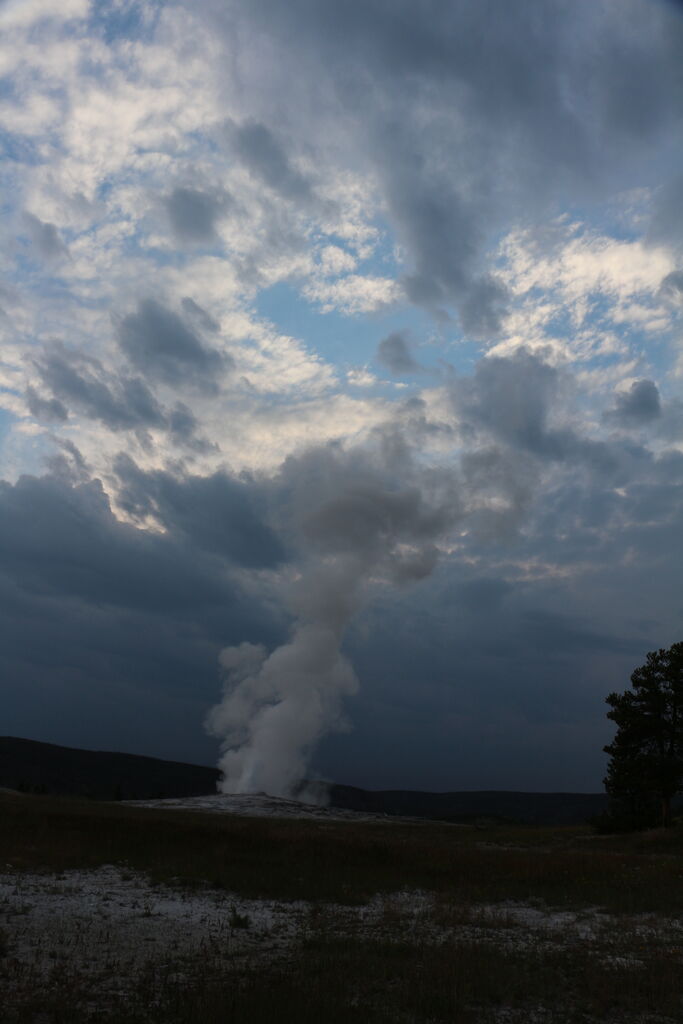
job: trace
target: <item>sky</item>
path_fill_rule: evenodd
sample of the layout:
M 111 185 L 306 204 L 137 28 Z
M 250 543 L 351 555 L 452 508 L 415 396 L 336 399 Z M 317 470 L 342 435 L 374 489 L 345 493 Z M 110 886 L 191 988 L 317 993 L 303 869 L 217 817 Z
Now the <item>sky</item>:
M 683 6 L 659 0 L 176 0 L 0 0 L 0 712 L 2 734 L 222 766 L 226 792 L 298 793 L 302 779 L 324 778 L 369 788 L 599 791 L 605 770 L 606 694 L 624 689 L 647 652 L 683 639 Z

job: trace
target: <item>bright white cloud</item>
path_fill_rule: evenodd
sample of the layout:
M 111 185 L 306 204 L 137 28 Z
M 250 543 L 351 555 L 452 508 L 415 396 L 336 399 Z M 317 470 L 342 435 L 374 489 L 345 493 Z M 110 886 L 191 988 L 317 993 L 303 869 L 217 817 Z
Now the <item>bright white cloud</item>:
M 52 21 L 63 22 L 86 17 L 90 8 L 90 0 L 4 0 L 0 10 L 0 29 L 7 31 L 14 29 L 27 29 L 39 22 L 48 20 Z
M 373 313 L 401 300 L 402 291 L 397 282 L 391 278 L 366 276 L 351 274 L 333 281 L 324 280 L 312 281 L 304 287 L 304 294 L 310 301 L 319 303 L 322 312 L 326 313 L 335 310 L 350 314 Z

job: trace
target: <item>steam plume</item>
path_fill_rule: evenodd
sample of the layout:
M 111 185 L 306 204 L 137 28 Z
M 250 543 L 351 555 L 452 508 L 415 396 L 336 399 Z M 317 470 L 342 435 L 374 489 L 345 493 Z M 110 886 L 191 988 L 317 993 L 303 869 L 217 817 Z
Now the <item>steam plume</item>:
M 369 581 L 403 583 L 428 575 L 437 560 L 434 539 L 452 515 L 436 497 L 414 483 L 398 491 L 388 478 L 407 480 L 418 476 L 405 449 L 390 450 L 383 444 L 383 457 L 404 464 L 400 476 L 365 452 L 344 452 L 338 448 L 325 448 L 285 465 L 282 481 L 296 529 L 307 550 L 297 583 L 291 586 L 286 600 L 296 619 L 289 640 L 269 654 L 263 646 L 246 643 L 224 649 L 219 659 L 226 675 L 223 700 L 211 710 L 207 720 L 208 731 L 222 738 L 222 792 L 263 792 L 283 796 L 299 795 L 313 748 L 325 733 L 344 727 L 343 700 L 357 690 L 359 683 L 353 668 L 341 649 L 345 630 L 361 602 Z

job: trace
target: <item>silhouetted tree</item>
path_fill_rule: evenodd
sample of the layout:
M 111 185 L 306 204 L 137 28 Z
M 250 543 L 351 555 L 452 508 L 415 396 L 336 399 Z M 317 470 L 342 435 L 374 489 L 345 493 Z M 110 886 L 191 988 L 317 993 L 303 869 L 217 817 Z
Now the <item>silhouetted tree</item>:
M 662 825 L 667 826 L 671 823 L 671 800 L 683 789 L 683 643 L 676 643 L 672 647 L 648 653 L 646 663 L 631 674 L 631 688 L 622 694 L 612 693 L 605 699 L 611 710 L 606 714 L 618 727 L 613 742 L 603 748 L 610 758 L 604 784 L 610 800 L 610 813 L 635 827 L 653 825 L 659 816 Z

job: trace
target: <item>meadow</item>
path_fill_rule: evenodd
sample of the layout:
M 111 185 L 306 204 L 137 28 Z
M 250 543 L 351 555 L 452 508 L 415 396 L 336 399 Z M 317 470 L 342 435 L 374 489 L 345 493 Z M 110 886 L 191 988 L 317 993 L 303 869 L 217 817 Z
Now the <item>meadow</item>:
M 7 794 L 0 797 L 0 1003 L 6 1024 L 83 1024 L 88 1021 L 232 1024 L 274 1022 L 582 1022 L 673 1024 L 683 1018 L 683 828 L 622 836 L 600 836 L 588 827 L 538 828 L 487 823 L 470 826 L 389 820 L 384 823 L 262 819 L 132 807 L 120 804 Z

